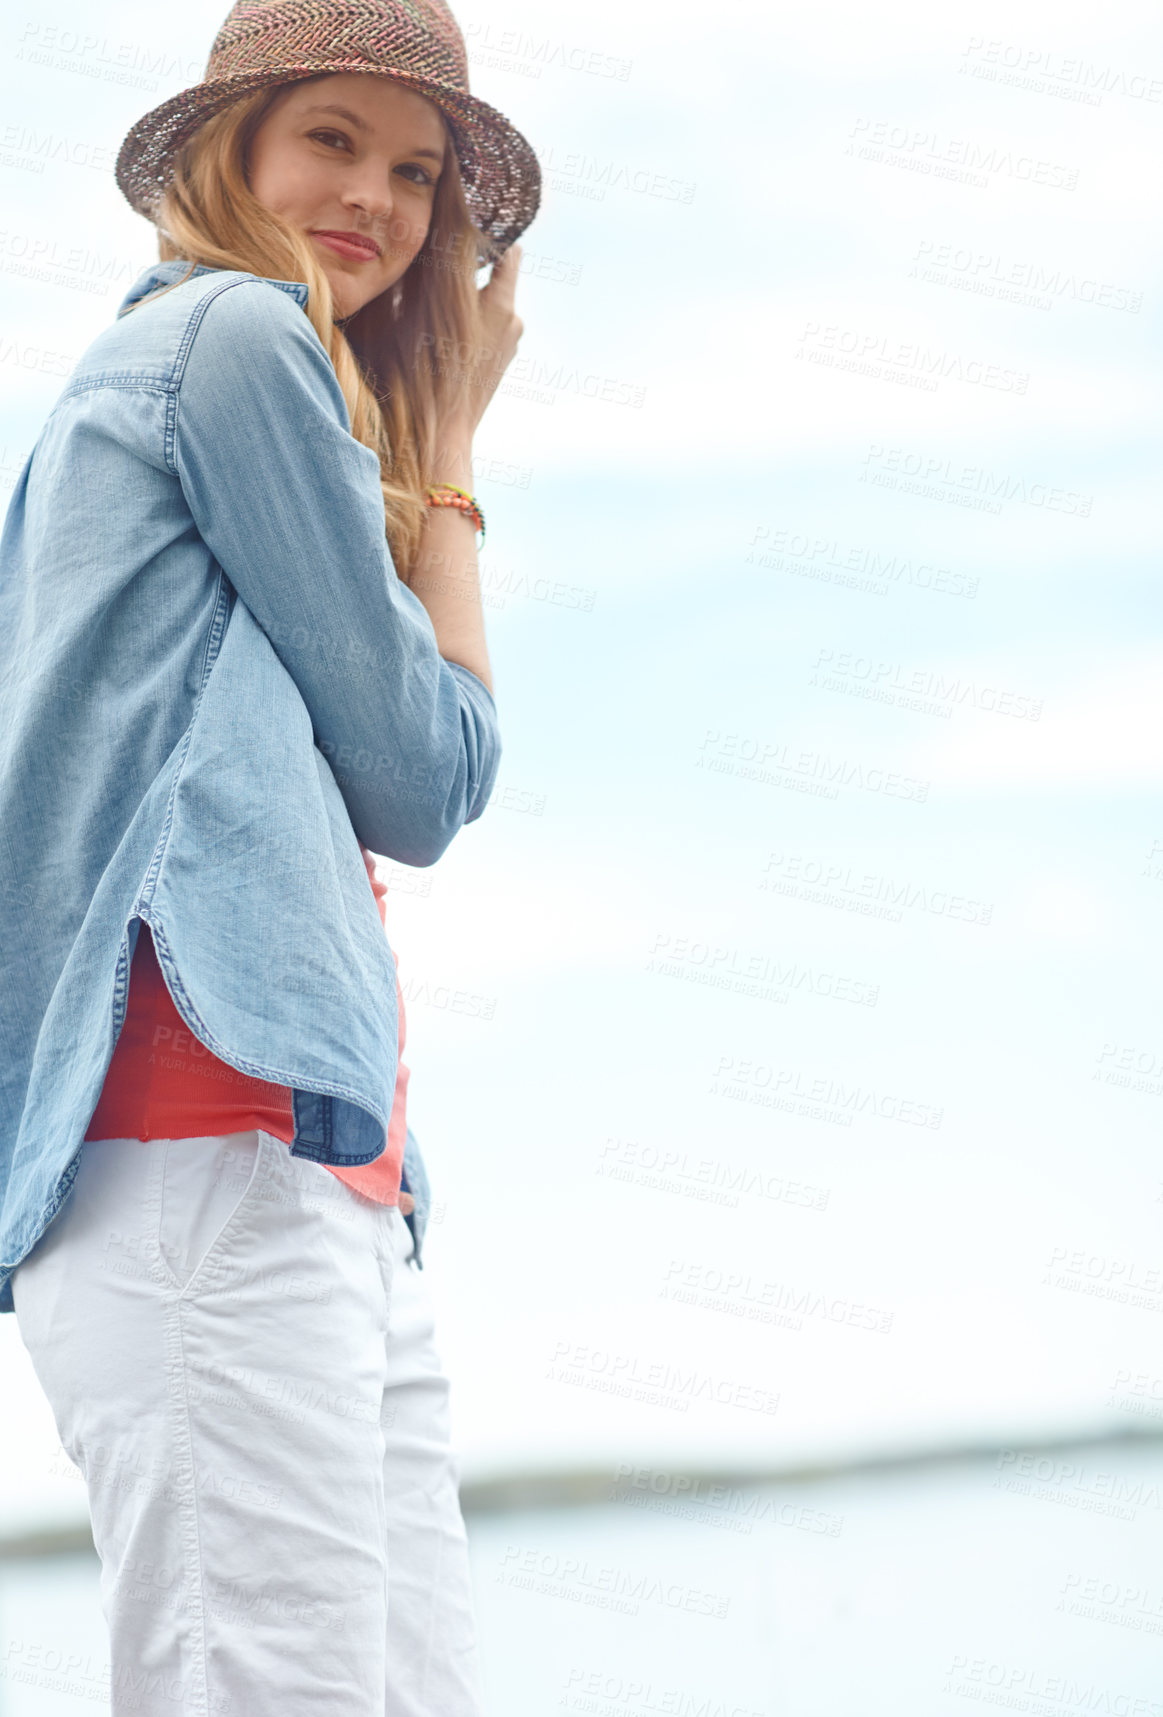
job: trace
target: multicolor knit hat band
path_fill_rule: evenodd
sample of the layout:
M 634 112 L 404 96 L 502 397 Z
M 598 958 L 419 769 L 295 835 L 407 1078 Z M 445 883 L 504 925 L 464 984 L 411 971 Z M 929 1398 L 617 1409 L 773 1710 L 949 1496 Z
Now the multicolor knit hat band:
M 425 95 L 444 112 L 460 167 L 470 214 L 500 255 L 532 221 L 540 202 L 541 172 L 532 147 L 502 114 L 470 93 L 465 40 L 444 0 L 237 0 L 214 41 L 203 82 L 169 99 L 139 120 L 123 141 L 115 169 L 116 181 L 133 208 L 154 220 L 180 148 L 211 115 L 257 89 L 314 76 L 344 73 L 387 76 Z

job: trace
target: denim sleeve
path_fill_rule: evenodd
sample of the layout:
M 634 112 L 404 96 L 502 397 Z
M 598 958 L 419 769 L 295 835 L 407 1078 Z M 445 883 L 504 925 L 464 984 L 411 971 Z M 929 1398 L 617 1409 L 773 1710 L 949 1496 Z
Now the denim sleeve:
M 417 1268 L 423 1268 L 422 1250 L 431 1212 L 432 1199 L 429 1179 L 417 1139 L 409 1125 L 406 1130 L 406 1142 L 401 1175 L 401 1186 L 414 1197 L 414 1211 L 404 1218 L 413 1236 L 413 1253 Z
M 478 675 L 441 657 L 431 620 L 419 599 L 397 576 L 385 532 L 378 458 L 351 435 L 347 407 L 328 354 L 296 299 L 260 280 L 242 278 L 222 287 L 199 304 L 186 340 L 177 390 L 171 458 L 197 529 L 292 677 L 310 714 L 316 745 L 332 767 L 358 839 L 373 852 L 416 867 L 437 861 L 463 823 L 479 818 L 495 783 L 501 752 L 495 701 Z

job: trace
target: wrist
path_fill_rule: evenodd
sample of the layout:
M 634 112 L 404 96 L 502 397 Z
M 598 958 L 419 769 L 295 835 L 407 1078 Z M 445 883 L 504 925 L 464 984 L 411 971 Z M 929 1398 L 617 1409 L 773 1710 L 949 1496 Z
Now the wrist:
M 434 459 L 433 474 L 430 481 L 434 484 L 449 483 L 472 492 L 472 430 L 465 424 L 446 425 L 438 438 Z

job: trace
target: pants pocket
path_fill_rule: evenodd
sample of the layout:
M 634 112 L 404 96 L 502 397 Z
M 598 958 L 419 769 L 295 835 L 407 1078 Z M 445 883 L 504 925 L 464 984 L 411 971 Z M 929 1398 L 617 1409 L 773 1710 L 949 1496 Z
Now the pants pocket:
M 160 1140 L 156 1147 L 162 1154 L 157 1201 L 157 1255 L 160 1268 L 171 1285 L 184 1292 L 194 1290 L 229 1244 L 230 1232 L 261 1187 L 272 1140 L 259 1129 L 219 1136 Z

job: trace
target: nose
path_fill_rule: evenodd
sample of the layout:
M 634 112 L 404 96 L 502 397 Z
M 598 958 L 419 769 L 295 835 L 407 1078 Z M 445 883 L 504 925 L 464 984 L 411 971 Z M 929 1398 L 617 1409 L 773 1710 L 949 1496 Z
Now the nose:
M 344 188 L 341 200 L 351 216 L 353 225 L 357 231 L 375 239 L 381 246 L 385 246 L 393 209 L 392 191 L 385 171 L 382 167 L 377 171 L 366 167 L 362 173 L 353 175 Z

